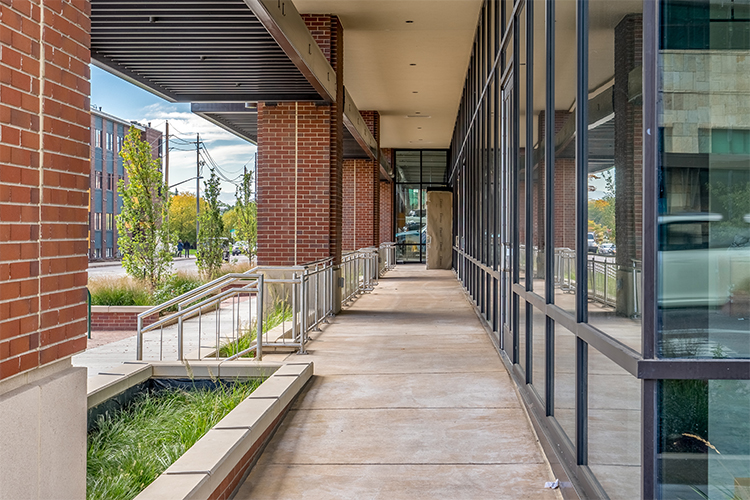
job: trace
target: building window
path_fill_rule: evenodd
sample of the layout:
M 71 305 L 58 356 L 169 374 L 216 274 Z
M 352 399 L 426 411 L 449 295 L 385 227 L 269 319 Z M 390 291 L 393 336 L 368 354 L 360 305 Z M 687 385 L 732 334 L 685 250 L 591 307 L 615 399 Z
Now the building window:
M 94 188 L 97 189 L 102 189 L 103 173 L 99 171 L 97 171 L 96 173 L 95 171 L 94 181 L 95 179 Z
M 107 132 L 106 137 L 106 149 L 111 150 L 113 149 L 113 134 L 109 132 Z
M 109 213 L 107 214 L 106 215 L 106 229 L 109 230 L 113 230 L 113 224 L 114 226 L 113 219 L 113 214 Z
M 101 249 L 98 249 L 98 248 L 94 250 L 94 258 L 96 259 L 100 259 L 101 257 Z
M 97 129 L 96 131 L 95 129 L 95 147 L 101 148 L 102 146 L 102 131 Z
M 123 138 L 122 136 L 118 136 L 117 139 L 117 152 L 121 151 L 122 150 L 123 142 Z
M 113 250 L 111 247 L 107 247 L 109 248 L 106 248 L 106 258 L 112 258 L 113 256 Z
M 107 173 L 107 190 L 111 191 L 114 190 L 114 174 L 109 173 L 108 175 Z
M 103 214 L 99 213 L 95 213 L 94 216 L 94 230 L 101 230 L 102 220 L 101 215 Z

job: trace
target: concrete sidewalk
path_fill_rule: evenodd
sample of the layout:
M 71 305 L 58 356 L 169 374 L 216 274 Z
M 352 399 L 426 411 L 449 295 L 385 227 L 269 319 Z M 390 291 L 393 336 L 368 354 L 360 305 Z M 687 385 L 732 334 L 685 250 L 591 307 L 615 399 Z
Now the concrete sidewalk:
M 373 292 L 358 299 L 309 343 L 309 359 L 315 363 L 315 376 L 302 393 L 235 498 L 241 500 L 253 498 L 274 499 L 324 499 L 345 498 L 368 499 L 550 499 L 561 498 L 559 492 L 543 488 L 545 482 L 554 480 L 506 371 L 453 274 L 448 271 L 426 271 L 423 266 L 401 266 L 387 274 Z

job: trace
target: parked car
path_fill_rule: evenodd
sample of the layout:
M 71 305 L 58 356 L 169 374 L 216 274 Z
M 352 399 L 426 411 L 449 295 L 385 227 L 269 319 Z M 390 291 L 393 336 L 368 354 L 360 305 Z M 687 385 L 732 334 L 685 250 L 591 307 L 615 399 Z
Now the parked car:
M 616 245 L 613 243 L 607 242 L 600 244 L 598 251 L 599 255 L 615 255 L 616 253 Z
M 232 254 L 233 256 L 237 256 L 241 254 L 247 254 L 248 252 L 248 246 L 246 241 L 238 241 L 233 244 L 232 249 Z
M 598 244 L 596 243 L 595 236 L 594 232 L 588 232 L 588 253 L 597 253 L 599 248 Z

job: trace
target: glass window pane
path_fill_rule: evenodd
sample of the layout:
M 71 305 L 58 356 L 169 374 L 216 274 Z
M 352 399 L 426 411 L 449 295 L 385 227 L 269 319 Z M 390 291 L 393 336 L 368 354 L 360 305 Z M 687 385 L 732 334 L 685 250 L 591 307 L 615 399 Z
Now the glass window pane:
M 575 131 L 576 75 L 576 0 L 556 0 L 555 5 L 555 138 L 554 197 L 555 259 L 554 263 L 555 303 L 564 310 L 575 314 L 575 290 L 576 284 L 575 265 Z
M 575 405 L 576 383 L 575 373 L 576 339 L 574 334 L 559 324 L 555 324 L 554 330 L 555 334 L 554 391 L 554 416 L 571 441 L 575 442 Z
M 591 0 L 589 4 L 589 78 L 588 175 L 588 322 L 636 350 L 641 350 L 640 291 L 643 164 L 642 140 L 643 106 L 641 97 L 643 1 L 624 0 L 613 3 L 607 0 Z
M 660 59 L 660 175 L 658 271 L 658 300 L 661 329 L 659 352 L 663 357 L 750 358 L 750 204 L 750 117 L 748 77 L 750 65 L 750 5 L 747 1 L 708 0 L 689 2 L 666 0 L 663 4 Z
M 533 372 L 532 382 L 541 401 L 545 401 L 546 373 L 545 361 L 546 349 L 545 347 L 546 343 L 545 329 L 546 323 L 546 315 L 540 310 L 533 308 L 533 317 L 532 321 L 533 329 L 532 344 L 533 366 L 532 372 Z
M 533 271 L 532 289 L 536 290 L 544 296 L 545 260 L 545 182 L 544 133 L 543 129 L 546 94 L 546 66 L 547 62 L 545 40 L 545 5 L 542 1 L 534 4 L 533 17 L 533 35 L 534 39 L 533 50 L 533 139 L 532 199 L 533 255 L 532 261 Z
M 526 360 L 526 340 L 527 324 L 526 319 L 527 315 L 526 310 L 528 306 L 526 301 L 519 297 L 518 332 L 518 354 L 519 352 L 518 362 L 525 373 L 527 365 Z
M 517 16 L 518 36 L 517 40 L 519 45 L 518 55 L 519 61 L 516 65 L 518 76 L 518 86 L 517 90 L 519 107 L 518 116 L 518 140 L 519 150 L 517 158 L 517 193 L 518 198 L 517 211 L 518 257 L 518 271 L 519 281 L 525 285 L 527 253 L 526 240 L 527 233 L 526 228 L 526 154 L 525 150 L 526 138 L 526 13 L 525 7 L 519 11 Z
M 750 493 L 750 380 L 664 380 L 659 383 L 658 481 L 661 498 L 682 498 L 686 500 L 713 499 L 746 499 Z
M 420 262 L 426 236 L 424 211 L 424 193 L 420 193 L 420 184 L 397 184 L 396 193 L 396 231 L 395 238 L 397 245 L 397 259 L 406 262 Z
M 628 500 L 640 498 L 641 454 L 641 382 L 595 349 L 589 346 L 588 353 L 588 465 L 612 500 Z

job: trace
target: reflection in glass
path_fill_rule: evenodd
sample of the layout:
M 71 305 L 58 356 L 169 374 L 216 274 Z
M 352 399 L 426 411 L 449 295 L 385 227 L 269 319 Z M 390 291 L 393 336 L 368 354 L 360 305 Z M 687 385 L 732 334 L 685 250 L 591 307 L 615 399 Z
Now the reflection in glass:
M 420 262 L 424 251 L 423 247 L 426 242 L 426 226 L 425 197 L 423 192 L 418 184 L 398 184 L 396 191 L 397 208 L 396 213 L 396 231 L 395 238 L 397 245 L 397 259 L 406 262 Z
M 690 2 L 668 0 L 663 3 L 660 60 L 660 169 L 658 236 L 658 300 L 661 329 L 659 352 L 662 357 L 744 358 L 750 357 L 750 117 L 748 75 L 750 71 L 750 4 L 744 1 L 708 0 Z
M 713 499 L 745 499 L 750 495 L 750 380 L 666 380 L 660 382 L 659 405 L 658 479 L 661 498 L 682 498 L 686 500 Z
M 639 0 L 621 0 L 615 3 L 607 0 L 592 0 L 589 4 L 589 73 L 588 178 L 588 322 L 636 350 L 641 350 L 640 297 L 643 163 L 642 140 L 642 101 L 641 97 L 643 1 Z
M 526 319 L 527 315 L 526 310 L 528 306 L 527 302 L 519 297 L 518 320 L 518 351 L 519 355 L 518 362 L 525 373 L 526 369 L 526 334 L 527 328 Z
M 526 11 L 524 6 L 517 15 L 518 37 L 518 52 L 519 62 L 516 66 L 518 74 L 518 86 L 517 90 L 518 98 L 518 136 L 519 152 L 517 158 L 518 171 L 517 178 L 517 228 L 519 250 L 518 257 L 518 274 L 520 283 L 525 284 L 527 252 L 526 245 L 526 198 L 526 156 L 525 152 L 526 136 Z
M 533 325 L 532 346 L 532 353 L 533 357 L 532 370 L 533 373 L 532 380 L 533 385 L 541 401 L 545 401 L 546 374 L 545 359 L 546 347 L 545 349 L 546 339 L 545 335 L 546 325 L 546 315 L 541 311 L 529 305 L 533 310 L 532 327 Z
M 533 247 L 532 270 L 533 275 L 532 289 L 544 296 L 545 258 L 545 199 L 546 195 L 544 145 L 544 112 L 546 100 L 546 65 L 547 61 L 545 39 L 545 6 L 543 2 L 534 3 L 533 18 L 534 39 L 533 48 L 533 133 L 532 142 L 533 146 L 532 159 L 533 168 L 531 173 L 532 183 L 532 239 Z
M 575 114 L 576 92 L 576 0 L 555 0 L 555 116 L 554 203 L 552 211 L 554 215 L 554 236 L 555 255 L 554 264 L 555 304 L 575 315 L 575 290 L 576 286 L 575 265 L 575 191 Z
M 554 416 L 571 441 L 575 442 L 575 389 L 576 385 L 575 378 L 576 336 L 558 323 L 554 329 L 555 334 L 554 371 Z
M 590 468 L 606 491 L 611 500 L 627 500 L 640 498 L 641 452 L 641 382 L 595 349 L 589 346 L 588 353 L 588 461 Z

